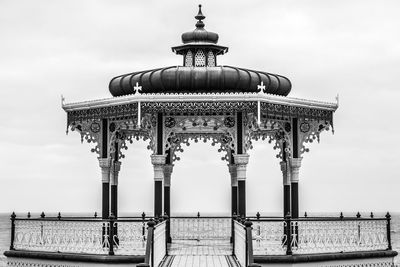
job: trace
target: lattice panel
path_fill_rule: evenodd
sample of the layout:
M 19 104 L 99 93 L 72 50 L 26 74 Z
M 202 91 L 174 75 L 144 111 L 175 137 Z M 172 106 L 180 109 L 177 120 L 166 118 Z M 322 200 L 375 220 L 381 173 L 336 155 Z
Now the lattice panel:
M 185 66 L 190 67 L 194 66 L 193 65 L 193 55 L 191 51 L 188 51 L 185 58 Z
M 206 58 L 204 53 L 203 50 L 199 50 L 196 52 L 195 59 L 195 66 L 198 67 L 204 67 L 205 65 L 206 60 L 205 60 Z
M 208 58 L 207 62 L 208 60 L 207 65 L 209 67 L 214 67 L 216 64 L 214 55 L 210 50 L 208 53 L 207 60 Z

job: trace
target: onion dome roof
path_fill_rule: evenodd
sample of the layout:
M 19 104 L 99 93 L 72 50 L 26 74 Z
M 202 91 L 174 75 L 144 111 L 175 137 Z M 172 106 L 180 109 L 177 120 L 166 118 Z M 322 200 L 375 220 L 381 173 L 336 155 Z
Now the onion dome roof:
M 224 93 L 247 92 L 257 92 L 261 91 L 265 93 L 281 95 L 286 95 L 290 92 L 291 84 L 287 78 L 279 75 L 229 66 L 200 67 L 173 66 L 169 67 L 137 72 L 123 75 L 116 77 L 111 81 L 109 88 L 113 96 L 120 96 L 129 94 L 140 93 Z
M 228 66 L 217 66 L 217 56 L 227 52 L 228 48 L 217 44 L 218 40 L 218 33 L 209 32 L 204 29 L 204 17 L 200 4 L 198 13 L 195 17 L 197 20 L 195 30 L 182 34 L 182 45 L 178 46 L 172 47 L 172 51 L 183 56 L 183 66 L 174 66 L 135 72 L 118 76 L 110 80 L 109 89 L 113 96 L 119 96 L 138 93 L 173 93 L 177 94 L 190 93 L 228 93 L 251 92 L 260 92 L 278 95 L 287 96 L 291 89 L 291 83 L 288 78 L 275 74 L 236 67 Z

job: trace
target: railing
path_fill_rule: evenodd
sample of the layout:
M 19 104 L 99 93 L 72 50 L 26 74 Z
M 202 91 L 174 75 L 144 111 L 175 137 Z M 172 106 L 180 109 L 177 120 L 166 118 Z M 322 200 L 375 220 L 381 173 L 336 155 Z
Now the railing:
M 218 241 L 221 240 L 229 240 L 231 236 L 231 217 L 213 217 L 209 216 L 205 217 L 200 217 L 199 213 L 197 217 L 170 217 L 170 233 L 172 240 L 176 239 L 181 240 L 205 240 L 205 239 Z
M 252 219 L 253 225 L 252 235 L 253 237 L 254 255 L 281 255 L 302 254 L 352 252 L 359 251 L 391 250 L 390 229 L 390 222 L 391 218 L 388 213 L 385 218 L 362 218 L 359 216 L 350 218 L 346 218 L 342 216 L 334 218 L 311 217 L 291 219 L 289 215 L 283 219 L 272 218 L 270 219 Z
M 106 220 L 95 217 L 93 218 L 86 217 L 62 218 L 60 213 L 58 217 L 52 217 L 46 218 L 43 212 L 40 218 L 31 218 L 29 214 L 27 218 L 16 218 L 14 212 L 11 217 L 11 241 L 10 250 L 42 251 L 47 252 L 57 252 L 74 253 L 120 255 L 144 255 L 145 251 L 146 239 L 147 231 L 145 226 L 147 221 L 143 218 L 121 219 L 117 219 L 113 216 Z
M 166 221 L 159 223 L 155 221 L 151 220 L 147 223 L 148 227 L 147 240 L 146 248 L 145 259 L 144 263 L 139 264 L 136 266 L 143 267 L 154 267 L 159 266 L 164 259 L 167 254 L 166 245 L 167 247 L 166 230 Z
M 246 232 L 245 227 L 242 223 L 235 221 L 234 222 L 234 254 L 236 257 L 241 266 L 246 266 Z

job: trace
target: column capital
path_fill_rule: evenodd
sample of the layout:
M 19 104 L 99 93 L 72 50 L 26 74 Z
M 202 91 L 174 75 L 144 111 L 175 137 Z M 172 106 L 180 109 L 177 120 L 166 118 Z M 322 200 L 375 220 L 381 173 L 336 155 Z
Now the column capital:
M 281 161 L 280 164 L 281 169 L 283 177 L 283 185 L 290 185 L 290 179 L 289 170 L 290 168 L 288 166 L 288 162 L 284 161 Z
M 249 155 L 247 154 L 234 154 L 233 157 L 234 155 L 234 160 L 236 165 L 247 165 L 249 160 Z
M 164 186 L 170 187 L 171 183 L 171 173 L 172 175 L 174 165 L 172 164 L 165 164 L 164 167 Z
M 166 155 L 164 155 L 152 154 L 151 157 L 151 163 L 154 165 L 164 165 L 166 160 Z
M 101 157 L 98 158 L 99 162 L 99 166 L 102 168 L 107 168 L 108 166 L 108 169 L 111 165 L 111 159 L 110 157 L 106 158 L 99 158 Z
M 102 177 L 102 183 L 109 183 L 110 181 L 110 172 L 111 162 L 111 158 L 98 158 L 99 161 L 99 165 L 101 169 Z
M 163 181 L 164 179 L 164 168 L 166 159 L 166 155 L 151 154 L 151 161 L 153 165 L 154 171 L 154 180 L 157 181 Z
M 233 154 L 236 167 L 237 179 L 239 181 L 245 181 L 246 179 L 246 172 L 247 166 L 249 159 L 249 155 L 247 154 Z
M 112 162 L 112 167 L 110 173 L 111 175 L 110 180 L 110 184 L 113 185 L 118 185 L 118 182 L 119 172 L 121 168 L 121 162 L 119 161 L 116 161 Z
M 294 183 L 298 183 L 299 181 L 299 170 L 301 166 L 302 157 L 298 158 L 290 158 L 289 160 L 291 172 L 291 182 Z
M 228 164 L 228 167 L 231 178 L 231 186 L 236 186 L 236 187 L 238 186 L 237 177 L 237 168 L 236 164 Z

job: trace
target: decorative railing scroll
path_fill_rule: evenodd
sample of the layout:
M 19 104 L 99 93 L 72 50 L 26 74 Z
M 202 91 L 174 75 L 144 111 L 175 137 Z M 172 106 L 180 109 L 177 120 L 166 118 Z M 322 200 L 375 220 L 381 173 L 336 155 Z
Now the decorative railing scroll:
M 109 222 L 97 221 L 78 221 L 40 220 L 32 219 L 30 220 L 15 220 L 15 230 L 14 249 L 19 250 L 44 251 L 51 252 L 81 253 L 104 254 L 108 254 L 108 241 L 107 230 L 104 234 L 102 229 L 109 229 Z
M 12 220 L 12 234 L 13 234 L 11 247 L 16 250 L 39 251 L 52 252 L 75 253 L 114 255 L 144 255 L 145 250 L 147 230 L 144 230 L 143 225 L 146 221 L 135 219 L 126 220 L 108 219 L 107 220 L 94 218 L 37 218 L 19 219 L 14 217 Z
M 292 251 L 299 254 L 312 253 L 346 252 L 359 251 L 384 250 L 388 248 L 387 231 L 387 223 L 386 219 L 360 219 L 356 220 L 337 220 L 333 221 L 319 220 L 300 220 L 291 222 L 293 236 L 292 241 Z M 295 229 L 299 229 L 297 234 Z
M 253 247 L 254 255 L 280 255 L 303 254 L 326 253 L 334 253 L 364 251 L 387 250 L 391 250 L 390 237 L 390 216 L 385 218 L 326 218 L 320 217 L 291 219 L 290 217 L 278 219 L 252 219 L 253 225 Z
M 286 227 L 286 222 L 283 220 L 254 220 L 253 223 L 253 230 L 252 234 L 253 238 L 253 249 L 254 255 L 285 255 L 287 248 L 286 249 L 287 236 L 285 231 Z
M 114 228 L 118 229 L 117 233 L 113 236 L 114 246 L 114 251 L 116 255 L 145 255 L 146 244 L 147 228 L 148 227 L 144 226 L 145 222 L 146 221 L 117 220 L 119 221 L 114 222 Z
M 232 225 L 230 217 L 170 217 L 170 232 L 172 240 L 176 239 L 183 240 L 229 240 L 231 236 L 231 229 Z
M 246 233 L 245 226 L 242 224 L 236 221 L 234 221 L 234 254 L 239 262 L 241 266 L 246 266 Z

